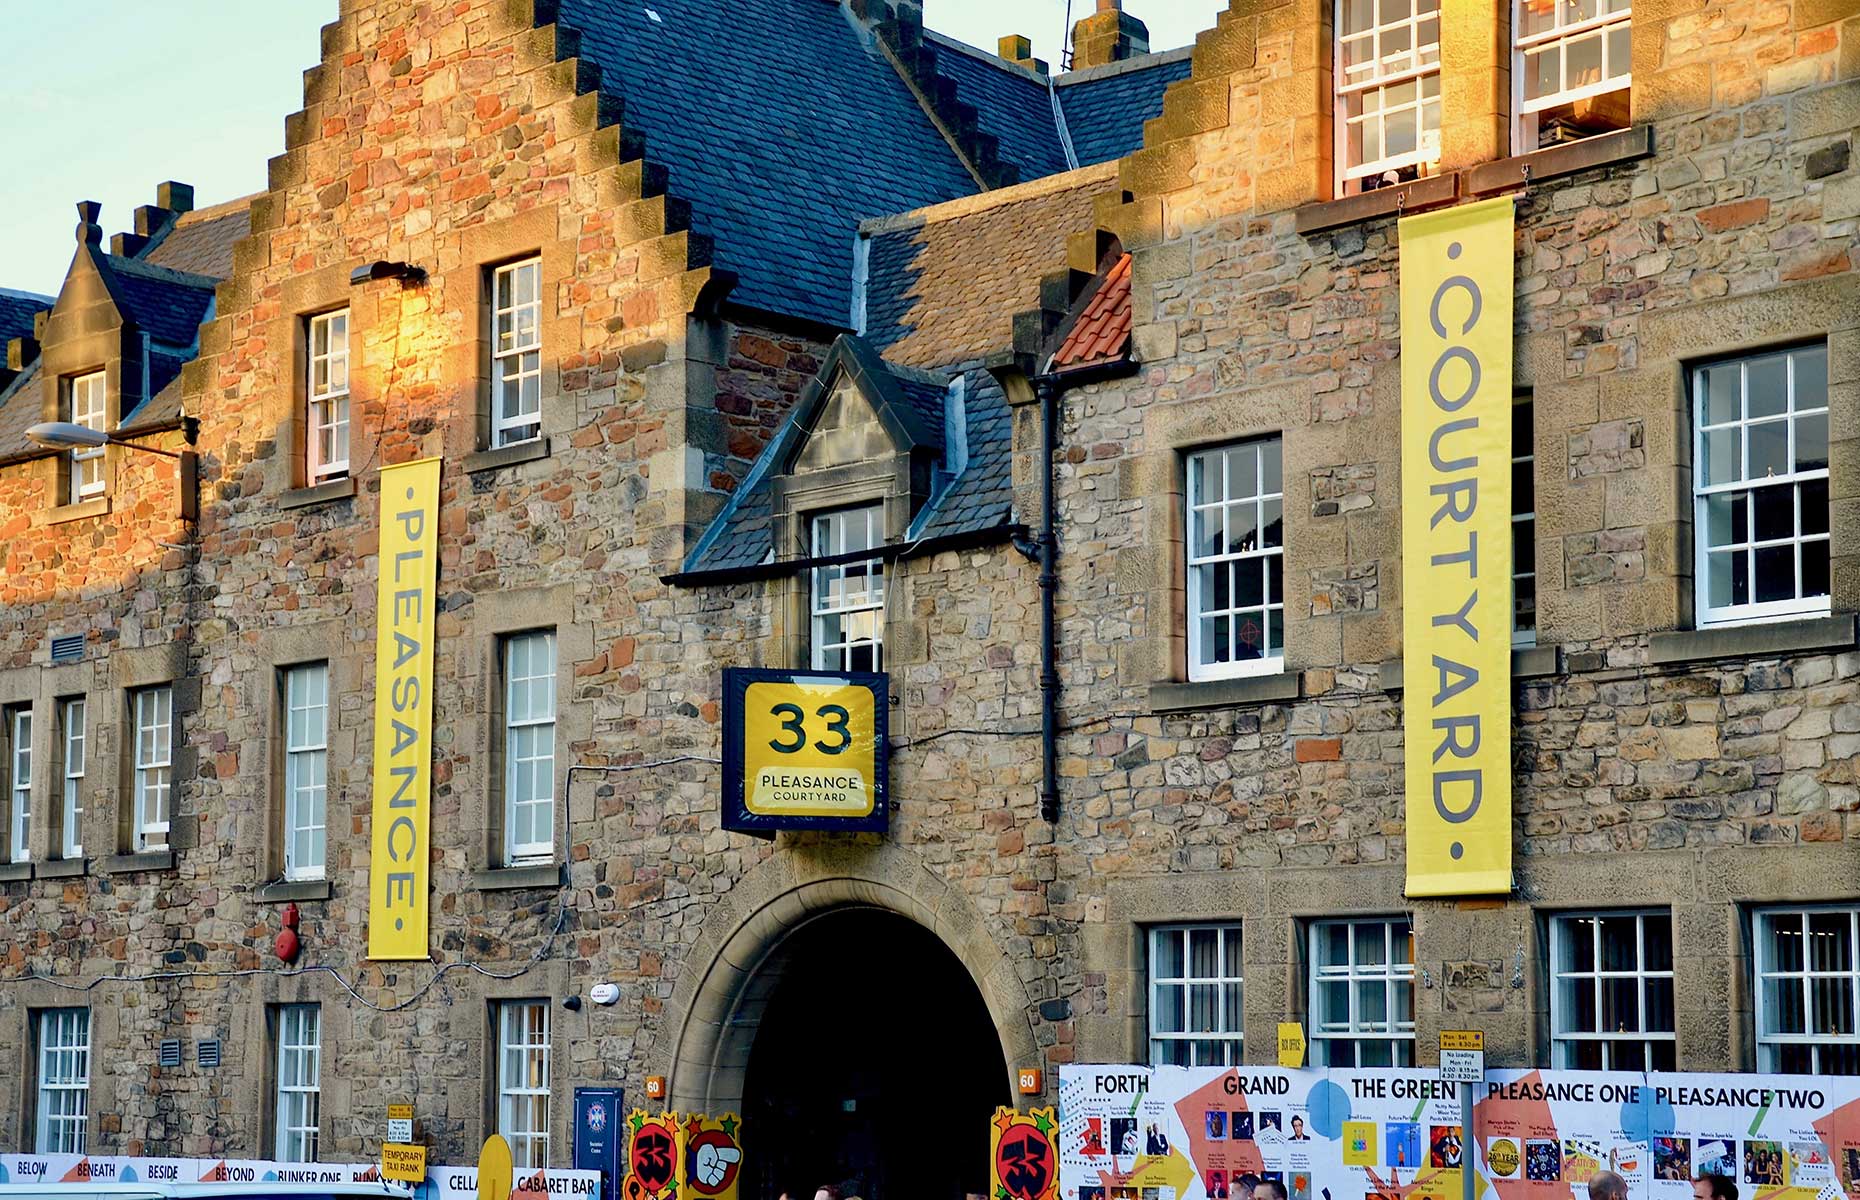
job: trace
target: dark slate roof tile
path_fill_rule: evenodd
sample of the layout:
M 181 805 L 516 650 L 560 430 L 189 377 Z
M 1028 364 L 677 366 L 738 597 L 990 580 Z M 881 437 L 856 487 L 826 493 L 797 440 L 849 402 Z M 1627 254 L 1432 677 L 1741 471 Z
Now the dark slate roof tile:
M 781 3 L 720 4 L 713 0 L 664 0 L 619 5 L 606 0 L 562 0 L 560 19 L 581 32 L 582 54 L 602 68 L 603 87 L 623 99 L 626 126 L 645 134 L 647 157 L 667 167 L 670 192 L 692 203 L 694 229 L 715 239 L 715 265 L 741 276 L 732 299 L 749 306 L 842 327 L 849 323 L 853 240 L 859 221 L 971 194 L 978 186 L 937 131 L 886 57 L 856 27 L 836 0 L 785 0 Z
M 981 130 L 997 138 L 1001 159 L 1018 167 L 1023 182 L 1065 171 L 1069 166 L 1058 132 L 1051 95 L 1043 77 L 947 37 L 931 33 L 928 38 L 937 51 L 935 61 L 938 75 L 956 84 L 958 99 L 976 109 Z
M 1056 84 L 1076 157 L 1082 165 L 1110 161 L 1142 148 L 1145 122 L 1162 114 L 1164 93 L 1169 85 L 1191 75 L 1191 50 L 1183 49 L 1057 77 Z
M 154 340 L 171 347 L 191 347 L 197 342 L 198 328 L 213 305 L 215 278 L 178 271 L 118 255 L 103 255 L 110 274 L 110 288 L 122 315 Z
M 0 351 L 4 348 L 5 343 L 16 337 L 30 337 L 33 333 L 35 317 L 40 312 L 50 309 L 53 303 L 53 298 L 22 291 L 0 288 Z

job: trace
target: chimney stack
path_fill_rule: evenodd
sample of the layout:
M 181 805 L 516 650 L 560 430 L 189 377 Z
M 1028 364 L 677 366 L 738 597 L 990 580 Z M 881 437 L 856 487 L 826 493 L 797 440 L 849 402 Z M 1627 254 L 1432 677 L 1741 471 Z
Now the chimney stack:
M 1122 0 L 1097 0 L 1097 11 L 1075 23 L 1072 36 L 1073 52 L 1071 67 L 1076 70 L 1105 65 L 1149 53 L 1149 36 L 1147 26 L 1136 18 L 1124 12 Z
M 1048 65 L 1045 61 L 1033 57 L 1030 39 L 1022 35 L 1010 35 L 998 39 L 998 56 L 1003 59 L 1021 67 L 1043 75 L 1048 74 Z

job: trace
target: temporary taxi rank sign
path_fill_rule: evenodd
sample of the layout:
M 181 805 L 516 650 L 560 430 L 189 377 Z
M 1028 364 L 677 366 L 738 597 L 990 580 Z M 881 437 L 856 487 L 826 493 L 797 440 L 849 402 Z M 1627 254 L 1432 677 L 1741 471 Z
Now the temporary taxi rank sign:
M 771 837 L 777 830 L 822 830 L 846 832 L 884 832 L 888 824 L 888 678 L 885 674 L 728 668 L 724 673 L 723 828 Z

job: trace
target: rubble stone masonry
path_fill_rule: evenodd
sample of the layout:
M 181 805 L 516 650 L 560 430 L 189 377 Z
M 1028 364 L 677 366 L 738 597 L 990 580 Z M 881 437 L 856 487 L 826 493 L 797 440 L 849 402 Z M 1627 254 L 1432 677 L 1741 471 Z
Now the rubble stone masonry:
M 1304 1013 L 1304 922 L 1345 913 L 1414 914 L 1421 1060 L 1438 1028 L 1478 1020 L 1497 1066 L 1548 1061 L 1545 914 L 1604 903 L 1673 910 L 1682 1069 L 1753 1068 L 1746 905 L 1860 895 L 1860 660 L 1852 614 L 1860 604 L 1860 171 L 1860 17 L 1846 0 L 1636 0 L 1632 131 L 1589 145 L 1503 161 L 1509 88 L 1463 43 L 1495 6 L 1447 0 L 1445 175 L 1399 190 L 1331 200 L 1330 18 L 1319 0 L 1233 0 L 1098 214 L 1133 254 L 1137 373 L 1066 393 L 1059 460 L 1062 816 L 1040 819 L 1038 571 L 1006 545 L 940 551 L 887 568 L 895 811 L 884 838 L 785 834 L 769 843 L 719 829 L 720 670 L 789 662 L 793 582 L 666 583 L 826 354 L 822 336 L 728 309 L 705 247 L 541 0 L 344 0 L 184 381 L 188 411 L 202 416 L 202 517 L 193 529 L 174 519 L 168 461 L 111 452 L 109 513 L 48 524 L 50 459 L 0 467 L 0 703 L 33 702 L 47 764 L 55 698 L 85 693 L 99 714 L 82 873 L 57 866 L 47 831 L 26 874 L 0 885 L 0 1063 L 28 1060 L 30 1009 L 92 1006 L 94 1153 L 269 1156 L 270 1004 L 322 1004 L 324 1159 L 371 1157 L 390 1102 L 415 1104 L 435 1162 L 471 1162 L 492 1118 L 489 1000 L 622 988 L 618 1006 L 554 1012 L 556 1164 L 566 1163 L 571 1086 L 669 1076 L 678 1105 L 741 1101 L 743 993 L 780 930 L 835 905 L 889 908 L 933 928 L 969 969 L 998 1027 L 1008 1068 L 1145 1059 L 1144 924 L 1214 918 L 1244 922 L 1248 1060 L 1274 1062 L 1274 1022 Z M 1516 656 L 1516 895 L 1466 903 L 1404 899 L 1396 192 L 1415 208 L 1504 191 L 1518 196 L 1517 381 L 1535 402 L 1538 636 Z M 1695 628 L 1686 363 L 1811 339 L 1828 344 L 1834 592 L 1830 618 L 1748 631 Z M 433 965 L 365 962 L 378 466 L 443 456 L 432 860 Z M 1284 436 L 1287 669 L 1268 679 L 1188 683 L 1183 642 L 1182 451 L 1268 432 Z M 500 867 L 497 648 L 502 635 L 547 626 L 558 632 L 557 866 Z M 332 667 L 327 881 L 282 884 L 279 669 L 326 658 Z M 535 254 L 544 264 L 542 444 L 488 450 L 487 267 Z M 354 333 L 351 482 L 310 489 L 302 473 L 303 317 L 347 304 Z M 173 678 L 180 731 L 172 861 L 128 854 L 125 689 Z M 1015 410 L 1017 521 L 1038 523 L 1039 412 Z M 30 1073 L 0 1087 L 0 1147 L 31 1145 Z M 281 973 L 270 948 L 286 900 L 302 906 L 305 965 L 336 970 Z M 157 1067 L 156 1043 L 224 1038 L 219 1070 Z M 375 259 L 426 266 L 424 286 L 348 280 Z M 53 666 L 46 639 L 82 632 L 85 661 Z

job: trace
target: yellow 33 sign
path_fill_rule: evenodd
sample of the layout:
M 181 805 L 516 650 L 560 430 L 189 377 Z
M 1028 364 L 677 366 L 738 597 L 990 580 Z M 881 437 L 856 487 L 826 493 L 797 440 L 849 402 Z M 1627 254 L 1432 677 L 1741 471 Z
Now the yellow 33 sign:
M 791 671 L 733 670 L 725 671 L 725 764 L 724 827 L 753 833 L 790 829 L 884 830 L 886 823 L 887 678 L 879 674 Z

